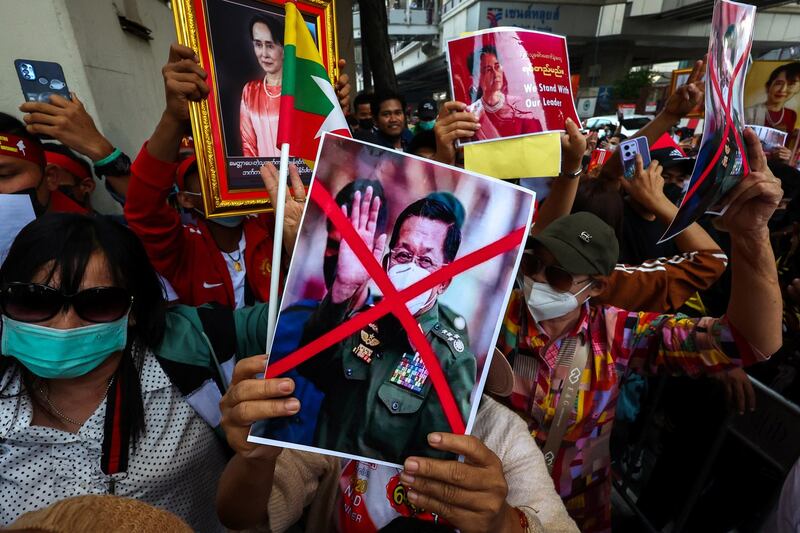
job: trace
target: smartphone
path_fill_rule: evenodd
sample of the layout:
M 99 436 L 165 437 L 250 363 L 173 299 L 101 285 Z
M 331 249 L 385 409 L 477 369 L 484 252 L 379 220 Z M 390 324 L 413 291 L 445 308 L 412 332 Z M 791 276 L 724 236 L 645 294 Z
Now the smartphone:
M 26 101 L 48 103 L 51 94 L 58 94 L 70 100 L 70 94 L 61 65 L 54 62 L 41 61 L 24 59 L 16 59 L 14 63 L 16 72 L 20 82 L 24 97 Z
M 636 154 L 640 154 L 642 158 L 643 168 L 647 168 L 651 162 L 649 151 L 649 145 L 645 137 L 637 137 L 637 138 L 626 140 L 620 143 L 620 148 L 624 171 L 624 177 L 628 180 L 632 180 L 635 174 L 635 166 Z

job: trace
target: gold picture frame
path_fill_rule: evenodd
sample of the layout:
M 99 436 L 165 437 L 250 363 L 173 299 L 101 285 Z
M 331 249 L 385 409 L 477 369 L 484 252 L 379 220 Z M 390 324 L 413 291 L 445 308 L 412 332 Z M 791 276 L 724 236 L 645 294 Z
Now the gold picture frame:
M 274 155 L 246 154 L 245 143 L 236 132 L 241 131 L 239 103 L 243 97 L 241 79 L 254 78 L 259 64 L 252 43 L 253 20 L 255 16 L 265 16 L 283 22 L 285 0 L 173 0 L 172 5 L 178 42 L 193 49 L 208 74 L 207 82 L 210 90 L 208 98 L 190 104 L 190 119 L 206 216 L 213 217 L 265 212 L 272 209 L 257 169 L 268 160 L 277 165 Z M 338 75 L 337 61 L 338 55 L 334 0 L 297 0 L 296 4 L 315 38 L 324 64 L 333 82 Z M 263 70 L 259 75 L 264 75 L 264 91 L 269 95 Z M 310 179 L 310 169 L 305 168 L 305 177 Z M 249 55 L 243 52 L 242 46 L 249 49 Z M 270 151 L 269 145 L 265 143 L 265 150 Z M 230 51 L 237 46 L 235 55 Z M 235 60 L 226 61 L 227 56 Z M 270 124 L 268 115 L 265 122 Z

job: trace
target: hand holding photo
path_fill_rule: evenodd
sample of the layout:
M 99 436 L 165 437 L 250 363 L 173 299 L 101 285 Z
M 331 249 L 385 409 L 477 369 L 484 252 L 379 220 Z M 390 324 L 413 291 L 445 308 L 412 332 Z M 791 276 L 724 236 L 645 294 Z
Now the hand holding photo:
M 723 0 L 715 4 L 707 59 L 708 65 L 706 74 L 704 130 L 694 169 L 678 212 L 659 242 L 664 242 L 679 234 L 706 213 L 721 214 L 725 208 L 725 196 L 750 172 L 743 137 L 743 130 L 745 123 L 743 92 L 745 78 L 749 64 L 756 10 L 754 6 Z
M 428 445 L 427 435 L 434 431 L 465 433 L 471 429 L 503 314 L 533 211 L 534 194 L 518 186 L 354 140 L 327 134 L 323 138 L 305 212 L 287 279 L 273 348 L 266 376 L 294 378 L 301 409 L 297 416 L 254 424 L 249 440 L 398 466 L 409 455 L 445 457 Z

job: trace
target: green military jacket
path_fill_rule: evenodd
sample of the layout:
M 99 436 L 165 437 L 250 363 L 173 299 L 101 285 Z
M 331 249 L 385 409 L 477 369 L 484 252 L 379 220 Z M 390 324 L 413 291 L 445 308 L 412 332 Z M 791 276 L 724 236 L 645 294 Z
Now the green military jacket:
M 451 454 L 434 450 L 427 445 L 427 434 L 433 431 L 451 431 L 427 371 L 418 354 L 411 346 L 405 331 L 393 315 L 387 315 L 331 348 L 313 357 L 297 368 L 325 394 L 315 432 L 315 445 L 323 448 L 400 464 L 406 457 L 412 455 L 452 458 Z M 416 319 L 438 358 L 465 423 L 470 413 L 470 396 L 476 380 L 477 363 L 466 338 L 455 330 L 436 305 Z M 306 344 L 347 321 L 347 306 L 333 304 L 327 296 L 307 323 L 302 344 Z

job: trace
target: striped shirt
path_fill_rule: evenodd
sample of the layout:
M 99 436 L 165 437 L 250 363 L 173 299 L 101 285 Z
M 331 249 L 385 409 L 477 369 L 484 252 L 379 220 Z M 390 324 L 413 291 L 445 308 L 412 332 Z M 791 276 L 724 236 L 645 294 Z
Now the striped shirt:
M 737 366 L 748 365 L 764 358 L 736 333 L 725 318 L 697 318 L 648 312 L 630 312 L 609 306 L 590 306 L 586 303 L 575 329 L 567 336 L 580 336 L 590 340 L 591 351 L 583 373 L 575 405 L 569 418 L 567 430 L 551 471 L 556 488 L 581 531 L 604 531 L 610 529 L 610 466 L 609 439 L 614 418 L 620 378 L 628 371 L 650 374 L 660 373 L 697 375 L 713 373 Z M 541 332 L 529 312 L 523 294 L 517 289 L 512 294 L 497 345 L 512 362 L 515 374 L 514 392 L 511 397 L 512 407 L 528 421 L 530 430 L 540 447 L 544 446 L 560 395 L 563 381 L 570 369 L 557 364 L 561 339 L 551 340 Z

